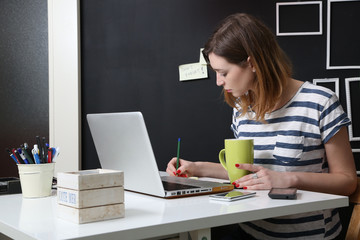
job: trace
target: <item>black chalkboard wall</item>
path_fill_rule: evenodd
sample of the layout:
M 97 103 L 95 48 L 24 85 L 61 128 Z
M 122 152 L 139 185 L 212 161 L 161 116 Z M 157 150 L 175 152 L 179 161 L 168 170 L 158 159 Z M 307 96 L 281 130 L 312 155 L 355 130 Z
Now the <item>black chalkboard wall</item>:
M 275 33 L 276 2 L 255 0 L 87 0 L 81 2 L 81 80 L 82 90 L 81 94 L 82 108 L 82 170 L 100 167 L 98 159 L 86 120 L 86 114 L 93 113 L 131 111 L 141 111 L 144 115 L 150 137 L 160 170 L 165 170 L 168 161 L 176 155 L 177 139 L 181 136 L 181 158 L 193 160 L 218 161 L 218 152 L 223 147 L 223 139 L 233 137 L 230 127 L 232 110 L 224 103 L 220 88 L 216 86 L 214 73 L 209 70 L 209 78 L 195 81 L 179 82 L 178 66 L 182 64 L 198 62 L 200 50 L 218 22 L 229 14 L 240 12 L 246 12 L 261 18 Z M 358 76 L 359 71 L 349 70 L 325 70 L 326 44 L 326 34 L 316 36 L 279 37 L 279 42 L 294 62 L 295 78 L 305 81 L 310 81 L 314 78 L 340 77 L 341 101 L 346 108 L 344 78 Z M 323 2 L 324 24 L 326 19 L 326 1 Z
M 0 1 L 0 21 L 1 25 L 0 44 L 0 145 L 0 177 L 18 177 L 18 170 L 17 166 L 5 150 L 7 148 L 17 148 L 26 141 L 32 147 L 36 142 L 35 136 L 39 136 L 49 138 L 49 94 L 48 47 L 48 24 L 47 1 L 41 0 L 36 0 L 32 1 Z M 1 233 L 0 234 L 0 239 L 4 239 Z

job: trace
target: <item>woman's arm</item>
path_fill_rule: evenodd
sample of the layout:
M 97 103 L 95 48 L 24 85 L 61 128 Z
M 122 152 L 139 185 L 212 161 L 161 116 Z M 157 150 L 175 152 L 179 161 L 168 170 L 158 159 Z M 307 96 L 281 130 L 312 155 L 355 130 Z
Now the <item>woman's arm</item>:
M 252 173 L 236 181 L 238 187 L 243 187 L 249 189 L 269 189 L 273 187 L 295 187 L 299 189 L 313 191 L 344 195 L 349 195 L 355 191 L 357 184 L 357 178 L 355 165 L 353 156 L 347 133 L 346 127 L 342 127 L 325 145 L 326 155 L 329 167 L 329 173 L 290 172 L 276 172 L 260 166 L 245 164 L 240 164 L 239 168 L 248 170 L 257 173 L 258 178 L 253 180 Z
M 224 179 L 228 179 L 228 175 L 226 170 L 222 167 L 220 163 L 206 162 L 196 161 L 198 162 L 193 162 L 181 159 L 179 159 L 180 166 L 176 171 L 176 166 L 177 158 L 172 158 L 168 164 L 166 171 L 168 174 L 173 176 L 176 175 L 188 175 L 186 176 L 210 177 Z
M 332 137 L 325 145 L 326 155 L 329 167 L 329 174 L 321 174 L 322 176 L 315 175 L 313 176 L 306 176 L 302 177 L 300 176 L 296 178 L 295 184 L 301 189 L 331 193 L 345 195 L 349 195 L 355 191 L 357 184 L 357 180 L 356 169 L 352 151 L 348 138 L 347 127 L 342 127 L 337 134 Z

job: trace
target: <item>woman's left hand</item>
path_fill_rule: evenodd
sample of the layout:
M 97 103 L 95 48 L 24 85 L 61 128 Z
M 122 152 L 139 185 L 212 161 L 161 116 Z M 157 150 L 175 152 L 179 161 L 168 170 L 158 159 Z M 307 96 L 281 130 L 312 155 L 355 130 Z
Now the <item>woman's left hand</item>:
M 261 166 L 250 164 L 238 164 L 236 168 L 247 170 L 253 173 L 251 173 L 233 182 L 237 188 L 241 188 L 255 190 L 263 190 L 270 189 L 274 187 L 285 188 L 291 187 L 290 182 L 286 179 L 286 175 L 289 175 L 284 172 L 278 172 L 265 168 Z

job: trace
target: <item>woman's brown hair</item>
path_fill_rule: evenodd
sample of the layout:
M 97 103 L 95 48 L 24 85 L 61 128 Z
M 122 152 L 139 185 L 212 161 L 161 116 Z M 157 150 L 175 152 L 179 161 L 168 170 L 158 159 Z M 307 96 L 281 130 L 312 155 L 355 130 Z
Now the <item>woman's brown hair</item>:
M 225 101 L 232 107 L 237 108 L 243 115 L 252 109 L 256 113 L 255 118 L 258 121 L 264 121 L 265 114 L 271 112 L 278 101 L 288 81 L 292 74 L 292 67 L 290 62 L 286 55 L 278 44 L 273 34 L 267 26 L 252 16 L 247 14 L 240 13 L 231 15 L 224 19 L 216 29 L 205 45 L 203 52 L 205 58 L 208 62 L 208 54 L 213 53 L 224 58 L 230 63 L 237 64 L 241 67 L 245 66 L 249 57 L 252 64 L 255 69 L 255 75 L 254 90 L 249 92 L 239 98 L 235 98 L 231 93 L 224 92 Z

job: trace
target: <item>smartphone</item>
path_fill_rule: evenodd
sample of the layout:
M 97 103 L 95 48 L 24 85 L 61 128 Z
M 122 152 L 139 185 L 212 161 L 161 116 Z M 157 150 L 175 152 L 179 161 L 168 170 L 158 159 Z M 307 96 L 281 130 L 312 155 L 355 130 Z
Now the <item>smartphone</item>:
M 209 198 L 214 200 L 229 201 L 233 201 L 242 199 L 250 197 L 255 196 L 256 192 L 250 192 L 236 191 L 233 191 L 229 192 L 221 193 L 210 195 Z
M 297 189 L 295 188 L 273 188 L 269 191 L 268 195 L 270 198 L 275 199 L 296 199 L 297 195 Z

